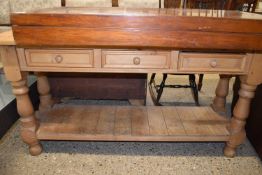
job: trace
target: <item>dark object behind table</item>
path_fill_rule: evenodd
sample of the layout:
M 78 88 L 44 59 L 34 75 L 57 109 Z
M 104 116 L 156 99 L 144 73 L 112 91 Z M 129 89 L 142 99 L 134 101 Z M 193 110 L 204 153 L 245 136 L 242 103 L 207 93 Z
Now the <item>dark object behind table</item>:
M 255 97 L 252 101 L 251 105 L 251 109 L 249 119 L 248 117 L 246 126 L 247 136 L 253 146 L 261 159 L 262 159 L 262 84 L 260 85 L 259 85 L 256 91 Z M 234 86 L 234 95 L 232 104 L 232 108 L 234 107 L 236 102 L 238 98 L 238 93 L 237 95 L 240 85 L 240 81 L 237 77 Z
M 49 83 L 50 81 L 52 95 L 55 97 L 73 97 L 85 99 L 106 100 L 106 99 L 119 100 L 126 100 L 131 99 L 146 100 L 146 88 L 147 74 L 106 74 L 102 73 L 98 74 L 66 74 L 56 73 L 54 74 L 49 74 Z
M 7 131 L 14 123 L 19 117 L 18 112 L 17 114 L 16 101 L 15 99 L 13 100 L 1 110 L 0 111 L 0 139 L 4 136 Z M 33 83 L 30 88 L 30 92 L 29 94 L 33 104 L 34 108 L 37 109 L 39 103 L 39 99 L 37 93 L 37 88 L 36 83 Z

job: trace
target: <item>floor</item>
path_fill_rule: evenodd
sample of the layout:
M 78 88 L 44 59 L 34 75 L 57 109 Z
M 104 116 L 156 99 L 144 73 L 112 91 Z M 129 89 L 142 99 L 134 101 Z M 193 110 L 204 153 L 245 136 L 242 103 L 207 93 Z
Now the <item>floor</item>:
M 4 75 L 0 73 L 0 110 L 2 109 L 13 100 L 14 100 L 15 97 L 14 96 L 12 93 L 11 86 L 9 82 L 5 79 Z M 33 76 L 29 76 L 28 81 L 30 86 L 33 82 L 35 82 L 35 77 Z M 1 67 L 1 61 L 0 63 L 0 69 Z
M 2 74 L 0 74 L 0 110 L 4 108 L 7 104 L 15 98 L 12 94 L 10 83 L 8 83 L 4 77 L 4 75 Z
M 172 143 L 118 142 L 81 142 L 51 141 L 43 141 L 44 152 L 39 156 L 34 157 L 29 155 L 27 147 L 21 140 L 19 136 L 19 123 L 16 123 L 0 142 L 0 174 L 7 175 L 33 175 L 70 174 L 74 175 L 81 174 L 96 174 L 100 175 L 113 174 L 132 174 L 146 174 L 150 175 L 157 174 L 170 174 L 187 175 L 195 174 L 208 175 L 212 174 L 235 175 L 262 175 L 262 164 L 248 141 L 239 147 L 237 157 L 233 158 L 228 158 L 224 157 L 222 151 L 224 143 Z M 167 89 L 163 95 L 162 101 L 165 101 L 164 105 L 194 105 L 191 94 L 190 89 Z M 200 93 L 200 104 L 204 106 L 209 105 L 212 99 L 217 81 L 217 76 L 205 76 L 203 89 Z M 128 102 L 108 101 L 86 101 L 83 103 L 114 104 L 124 105 Z M 175 81 L 179 83 L 185 83 L 188 81 L 182 76 L 175 76 L 175 78 L 170 77 L 168 81 Z M 228 99 L 232 98 L 232 92 L 230 92 Z M 226 105 L 230 109 L 230 103 Z M 77 103 L 83 104 L 82 101 Z
M 8 82 L 5 78 L 3 74 L 1 73 L 3 68 L 3 65 L 1 61 L 1 56 L 0 59 L 0 110 L 2 110 L 8 103 L 14 99 L 14 96 L 12 94 L 10 83 L 8 83 Z M 2 31 L 0 27 L 0 32 Z

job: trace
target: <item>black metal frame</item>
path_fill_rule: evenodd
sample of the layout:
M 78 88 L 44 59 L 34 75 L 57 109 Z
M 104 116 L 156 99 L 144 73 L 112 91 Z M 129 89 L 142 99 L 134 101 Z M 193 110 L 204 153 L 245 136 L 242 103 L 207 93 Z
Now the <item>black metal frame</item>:
M 154 72 L 151 76 L 148 86 L 149 86 L 149 91 L 152 99 L 155 105 L 160 106 L 162 106 L 161 102 L 160 104 L 160 99 L 162 95 L 164 88 L 191 88 L 191 90 L 195 103 L 196 106 L 199 106 L 198 91 L 200 91 L 202 87 L 203 76 L 205 75 L 201 74 L 199 76 L 199 82 L 197 85 L 196 80 L 196 76 L 193 74 L 183 74 L 189 76 L 189 85 L 179 85 L 175 84 L 171 85 L 166 85 L 166 80 L 168 76 L 169 75 L 181 75 L 181 74 L 163 74 L 163 78 L 161 83 L 158 85 L 156 84 L 155 79 L 156 74 Z M 155 93 L 156 91 L 156 95 Z

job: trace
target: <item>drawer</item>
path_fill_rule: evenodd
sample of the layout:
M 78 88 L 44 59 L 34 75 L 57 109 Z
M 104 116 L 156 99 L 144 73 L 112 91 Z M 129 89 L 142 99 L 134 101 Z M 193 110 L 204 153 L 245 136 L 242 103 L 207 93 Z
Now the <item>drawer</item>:
M 164 69 L 168 69 L 170 65 L 170 60 L 171 54 L 170 52 L 160 51 L 130 51 L 110 50 L 103 50 L 102 53 L 102 67 L 105 68 L 143 68 Z
M 234 72 L 243 73 L 247 71 L 249 63 L 249 59 L 247 59 L 247 55 L 243 54 L 219 54 L 199 53 L 181 53 L 179 54 L 178 67 L 178 71 L 191 72 L 230 72 L 228 73 Z
M 94 57 L 93 50 L 44 50 L 30 49 L 26 49 L 25 52 L 26 58 L 26 62 L 27 66 L 32 67 L 73 67 L 71 68 L 78 67 L 93 67 L 94 65 Z

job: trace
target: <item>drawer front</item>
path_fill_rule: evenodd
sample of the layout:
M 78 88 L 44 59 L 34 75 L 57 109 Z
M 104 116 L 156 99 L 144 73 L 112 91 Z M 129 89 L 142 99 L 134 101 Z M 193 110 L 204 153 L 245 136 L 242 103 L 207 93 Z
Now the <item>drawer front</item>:
M 26 49 L 25 52 L 26 58 L 26 62 L 27 66 L 36 67 L 73 67 L 71 68 L 78 67 L 93 67 L 94 65 L 94 57 L 93 50 L 46 50 Z
M 125 51 L 107 50 L 103 50 L 102 53 L 102 67 L 105 68 L 143 68 L 164 69 L 168 69 L 170 65 L 170 60 L 171 54 L 170 52 L 160 51 Z
M 249 60 L 247 59 L 247 55 L 243 54 L 212 54 L 202 53 L 204 54 L 198 53 L 180 53 L 179 55 L 178 68 L 179 71 L 190 72 L 194 72 L 192 71 L 199 72 L 234 72 L 243 73 L 247 71 L 249 63 Z

